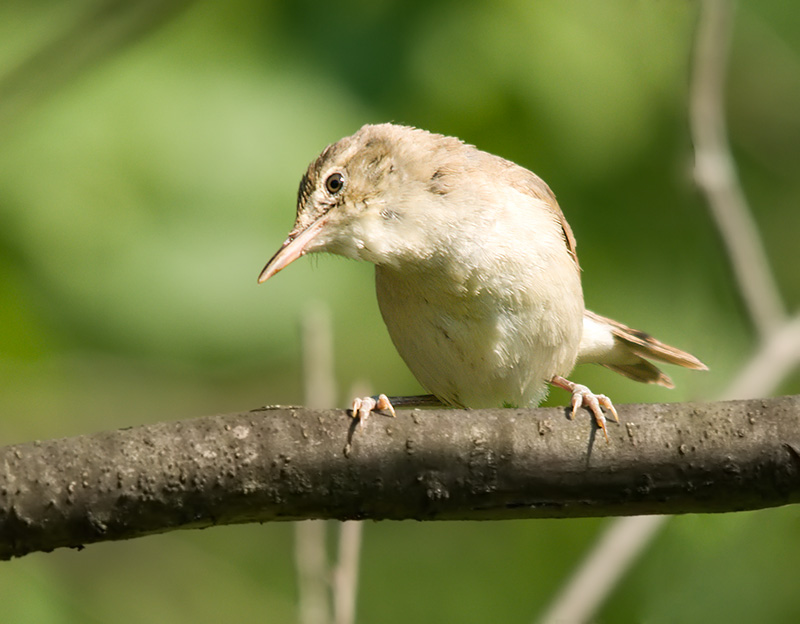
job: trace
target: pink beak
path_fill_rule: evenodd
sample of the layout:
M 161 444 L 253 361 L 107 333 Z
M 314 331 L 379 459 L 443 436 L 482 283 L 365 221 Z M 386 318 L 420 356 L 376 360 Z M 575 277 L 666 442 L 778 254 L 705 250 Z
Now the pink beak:
M 260 274 L 258 280 L 258 284 L 262 283 L 274 275 L 294 261 L 306 253 L 306 247 L 320 232 L 327 222 L 328 215 L 324 214 L 304 230 L 295 236 L 290 235 L 275 254 L 266 265 Z

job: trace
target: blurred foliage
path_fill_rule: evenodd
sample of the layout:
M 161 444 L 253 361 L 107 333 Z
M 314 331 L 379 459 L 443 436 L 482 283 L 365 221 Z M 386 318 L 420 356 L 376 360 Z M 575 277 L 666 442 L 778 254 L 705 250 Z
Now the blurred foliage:
M 670 391 L 634 384 L 600 369 L 578 370 L 577 377 L 623 402 L 712 398 L 754 348 L 754 339 L 704 203 L 691 182 L 691 147 L 686 116 L 689 67 L 696 3 L 617 0 L 602 3 L 511 0 L 344 2 L 70 2 L 6 0 L 0 7 L 0 430 L 3 444 L 279 403 L 301 403 L 299 321 L 303 308 L 324 300 L 333 312 L 341 405 L 360 380 L 395 395 L 420 391 L 391 346 L 375 304 L 370 267 L 336 258 L 305 259 L 258 289 L 254 278 L 292 225 L 297 182 L 309 161 L 327 144 L 367 123 L 392 120 L 452 134 L 539 172 L 554 189 L 578 237 L 588 306 L 693 351 L 712 367 L 707 375 L 672 370 L 679 389 Z M 0 565 L 3 622 L 143 622 L 294 621 L 295 605 L 290 525 L 219 528 L 88 547 L 85 551 L 40 554 Z M 381 523 L 366 525 L 359 621 L 528 621 L 545 606 L 605 521 L 568 520 L 503 523 Z M 800 555 L 798 513 L 789 508 L 755 513 L 676 518 L 606 605 L 600 621 L 796 621 L 800 613 L 793 563 Z M 800 302 L 796 240 L 800 227 L 800 7 L 768 0 L 739 4 L 728 85 L 729 128 L 740 172 L 787 303 L 795 310 Z M 800 393 L 797 375 L 782 390 Z

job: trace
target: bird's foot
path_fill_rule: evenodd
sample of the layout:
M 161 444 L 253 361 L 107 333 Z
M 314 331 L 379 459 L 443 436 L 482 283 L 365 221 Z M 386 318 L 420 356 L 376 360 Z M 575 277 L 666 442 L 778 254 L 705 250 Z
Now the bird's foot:
M 609 441 L 606 426 L 606 419 L 603 413 L 603 407 L 613 415 L 615 421 L 619 422 L 618 414 L 610 399 L 606 395 L 593 393 L 587 386 L 575 383 L 560 376 L 554 376 L 550 381 L 551 384 L 568 391 L 572 393 L 571 408 L 571 412 L 570 416 L 573 417 L 576 410 L 583 406 L 587 407 L 592 413 L 599 428 L 601 428 L 607 442 Z
M 392 417 L 397 417 L 394 408 L 389 398 L 384 393 L 374 397 L 360 397 L 353 399 L 351 407 L 352 417 L 358 420 L 361 427 L 363 428 L 365 422 L 372 411 L 388 411 Z

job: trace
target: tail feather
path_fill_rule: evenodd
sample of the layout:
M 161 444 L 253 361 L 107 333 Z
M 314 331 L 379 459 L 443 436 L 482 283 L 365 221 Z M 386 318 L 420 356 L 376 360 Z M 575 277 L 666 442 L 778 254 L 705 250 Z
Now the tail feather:
M 584 335 L 578 360 L 582 362 L 592 362 L 600 364 L 631 379 L 645 383 L 653 383 L 670 388 L 674 387 L 672 380 L 655 366 L 649 359 L 676 365 L 695 370 L 707 370 L 707 366 L 693 355 L 664 343 L 644 332 L 636 330 L 614 320 L 586 310 L 584 316 Z
M 674 383 L 671 378 L 652 363 L 644 359 L 642 359 L 632 364 L 601 364 L 605 367 L 624 376 L 637 382 L 655 384 L 671 389 L 675 387 Z

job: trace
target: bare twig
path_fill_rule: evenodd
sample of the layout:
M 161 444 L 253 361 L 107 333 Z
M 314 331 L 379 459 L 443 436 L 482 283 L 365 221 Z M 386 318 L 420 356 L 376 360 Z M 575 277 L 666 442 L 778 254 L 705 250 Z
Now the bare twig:
M 723 393 L 721 399 L 743 399 L 760 396 L 769 396 L 777 387 L 800 363 L 800 314 L 785 323 L 762 342 L 758 350 L 749 360 Z
M 348 521 L 341 523 L 337 566 L 334 570 L 333 579 L 334 609 L 334 624 L 351 624 L 355 621 L 356 601 L 359 573 L 363 523 L 359 521 Z
M 544 624 L 559 624 L 591 622 L 592 616 L 618 584 L 620 580 L 658 533 L 669 516 L 652 515 L 621 518 L 612 521 L 593 545 L 588 555 L 582 561 L 579 567 L 556 597 L 548 610 L 539 620 Z
M 302 624 L 316 624 L 331 621 L 331 610 L 335 624 L 353 624 L 355 617 L 362 530 L 361 523 L 357 521 L 342 522 L 339 526 L 339 541 L 336 564 L 332 568 L 327 555 L 325 521 L 311 521 L 297 523 L 296 537 L 297 547 L 298 591 Z M 303 349 L 304 383 L 306 403 L 311 408 L 322 408 L 336 404 L 333 351 L 333 336 L 330 312 L 324 304 L 315 301 L 307 310 L 303 318 Z M 332 590 L 333 606 L 332 610 L 328 596 L 328 589 Z
M 697 35 L 690 98 L 690 122 L 695 151 L 695 179 L 707 198 L 710 209 L 725 244 L 742 297 L 758 332 L 764 337 L 786 317 L 780 295 L 744 194 L 739 183 L 735 164 L 728 144 L 723 104 L 725 73 L 733 20 L 733 4 L 731 0 L 705 0 L 702 5 Z
M 295 563 L 297 578 L 299 620 L 301 624 L 326 624 L 331 621 L 331 606 L 329 596 L 331 576 L 328 560 L 326 522 L 322 520 L 307 520 L 295 523 Z M 335 404 L 335 381 L 333 377 L 333 342 L 330 313 L 323 303 L 315 302 L 309 305 L 302 318 L 303 384 L 306 405 L 312 408 L 323 408 Z
M 324 409 L 336 404 L 336 385 L 334 373 L 333 334 L 330 311 L 324 303 L 314 301 L 306 310 L 303 316 L 302 323 L 303 372 L 305 404 L 309 407 L 315 409 Z
M 327 624 L 330 620 L 330 607 L 328 597 L 328 568 L 326 548 L 326 522 L 321 520 L 307 520 L 294 523 L 295 542 L 294 551 L 298 598 L 298 621 L 302 624 Z

